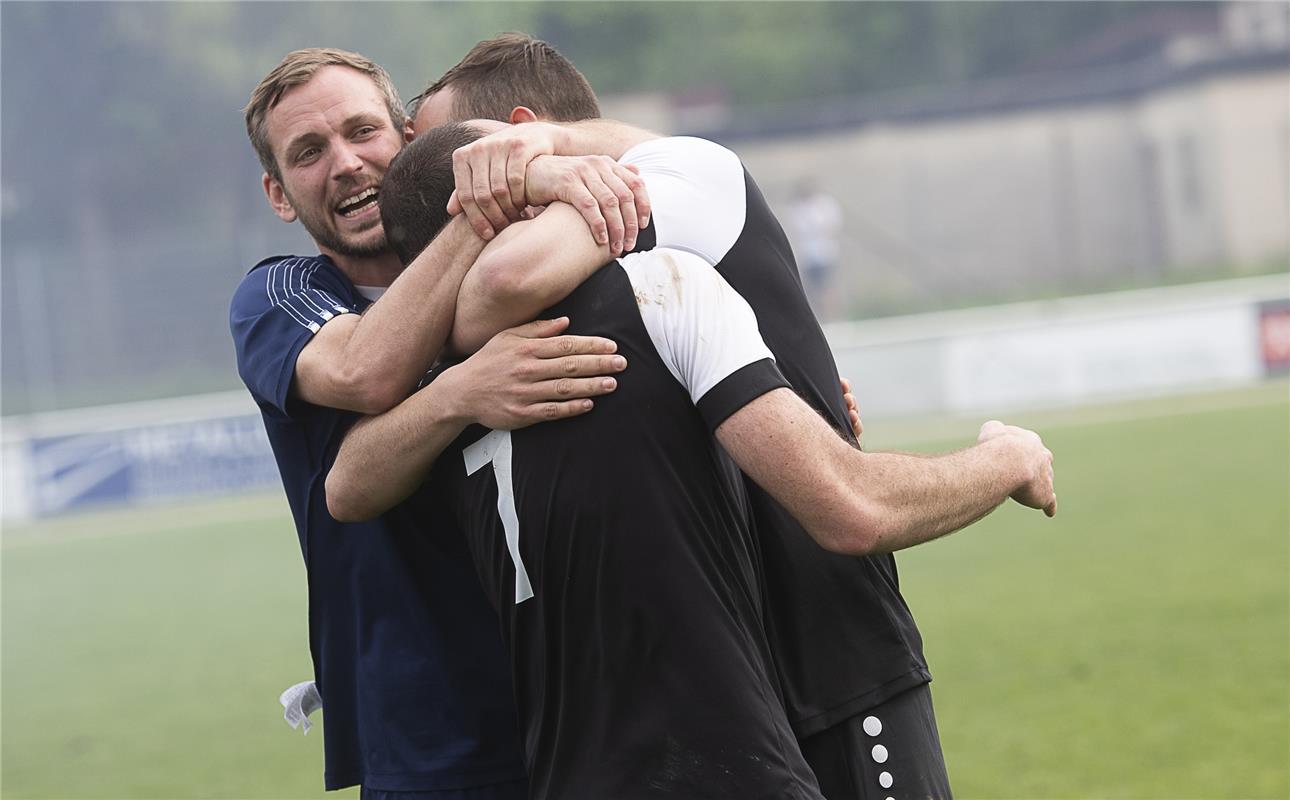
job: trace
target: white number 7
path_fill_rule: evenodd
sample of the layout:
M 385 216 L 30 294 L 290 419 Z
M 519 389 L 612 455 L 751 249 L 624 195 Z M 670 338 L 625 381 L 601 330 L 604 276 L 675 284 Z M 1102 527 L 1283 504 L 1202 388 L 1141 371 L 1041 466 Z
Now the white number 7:
M 510 431 L 493 431 L 463 451 L 467 475 L 472 475 L 486 464 L 492 463 L 498 492 L 497 507 L 504 529 L 507 546 L 515 568 L 515 602 L 518 604 L 534 596 L 530 581 L 519 551 L 519 524 L 515 505 L 512 472 L 512 442 Z

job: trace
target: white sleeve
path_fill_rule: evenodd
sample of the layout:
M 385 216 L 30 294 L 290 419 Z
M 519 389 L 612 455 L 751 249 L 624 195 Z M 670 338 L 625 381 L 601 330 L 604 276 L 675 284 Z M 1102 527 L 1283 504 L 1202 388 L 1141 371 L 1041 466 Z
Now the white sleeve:
M 760 335 L 754 313 L 748 304 L 711 265 L 690 253 L 661 248 L 630 254 L 618 260 L 633 286 L 638 308 L 652 343 L 670 372 L 687 391 L 696 405 L 718 384 L 750 365 L 766 362 L 761 371 L 773 373 L 773 377 L 757 377 L 765 385 L 762 392 L 785 384 L 773 362 L 773 356 Z
M 692 137 L 667 137 L 646 141 L 627 151 L 619 162 L 638 167 L 649 194 L 651 206 L 651 222 L 656 238 L 655 246 L 683 250 L 697 255 L 709 264 L 716 265 L 733 246 L 743 230 L 746 213 L 746 190 L 743 166 L 735 153 L 711 141 Z

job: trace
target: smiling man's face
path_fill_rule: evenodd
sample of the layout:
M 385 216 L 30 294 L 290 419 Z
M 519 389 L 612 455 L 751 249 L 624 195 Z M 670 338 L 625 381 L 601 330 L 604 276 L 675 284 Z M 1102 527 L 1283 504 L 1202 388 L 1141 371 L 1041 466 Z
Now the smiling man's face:
M 379 213 L 379 186 L 390 162 L 404 143 L 404 131 L 396 127 L 381 93 L 369 76 L 345 66 L 328 66 L 319 70 L 307 83 L 289 89 L 266 117 L 268 137 L 282 178 L 280 183 L 266 174 L 265 188 L 276 214 L 287 222 L 298 219 L 323 253 L 335 258 L 365 258 L 389 252 Z

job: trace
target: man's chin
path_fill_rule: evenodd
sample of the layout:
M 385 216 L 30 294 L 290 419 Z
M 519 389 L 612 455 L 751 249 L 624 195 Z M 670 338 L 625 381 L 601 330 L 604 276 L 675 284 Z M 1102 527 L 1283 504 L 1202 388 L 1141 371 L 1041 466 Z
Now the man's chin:
M 383 228 L 378 223 L 375 227 L 361 234 L 344 236 L 335 231 L 328 231 L 326 236 L 314 231 L 308 231 L 319 247 L 346 258 L 368 258 L 388 254 L 390 250 Z

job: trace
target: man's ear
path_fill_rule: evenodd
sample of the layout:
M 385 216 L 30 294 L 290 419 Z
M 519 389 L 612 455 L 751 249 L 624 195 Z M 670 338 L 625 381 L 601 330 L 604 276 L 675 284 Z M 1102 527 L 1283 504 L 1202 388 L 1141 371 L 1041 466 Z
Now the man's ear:
M 406 144 L 411 142 L 415 138 L 414 125 L 414 119 L 411 117 L 406 117 L 404 126 L 403 135 Z
M 271 207 L 276 215 L 285 222 L 293 222 L 297 219 L 297 215 L 281 184 L 267 173 L 263 173 L 262 181 L 266 196 Z
M 539 118 L 537 114 L 529 108 L 524 106 L 516 106 L 510 114 L 508 121 L 512 124 L 518 124 L 537 121 Z

